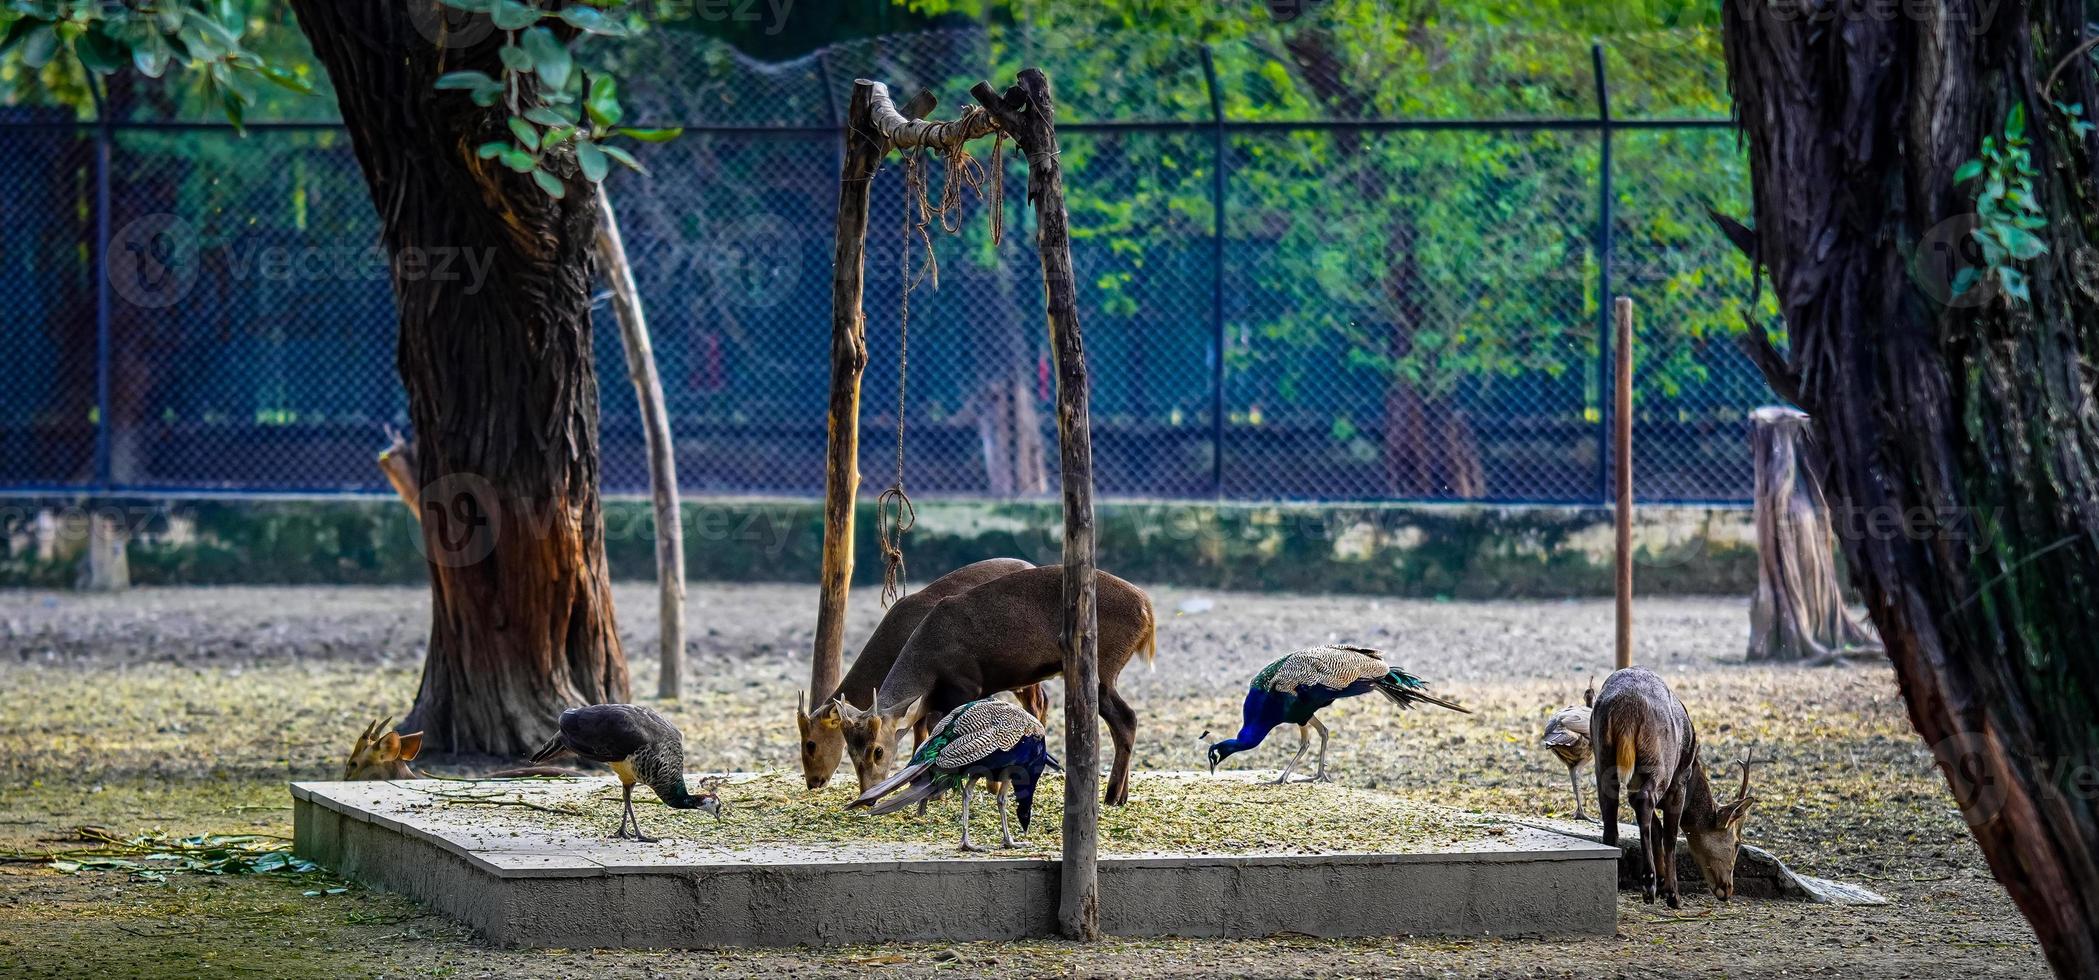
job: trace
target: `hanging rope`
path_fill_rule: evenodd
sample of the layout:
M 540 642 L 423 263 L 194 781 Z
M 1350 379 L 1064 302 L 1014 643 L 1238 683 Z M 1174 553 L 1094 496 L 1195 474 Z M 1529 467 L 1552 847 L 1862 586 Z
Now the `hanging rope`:
M 939 288 L 938 264 L 929 231 L 937 218 L 940 229 L 950 234 L 960 233 L 963 217 L 963 187 L 967 187 L 984 200 L 985 169 L 959 143 L 940 150 L 945 171 L 938 205 L 929 200 L 923 147 L 901 153 L 907 197 L 900 232 L 900 300 L 896 427 L 896 467 L 894 483 L 878 496 L 876 511 L 878 543 L 884 566 L 882 604 L 886 608 L 903 595 L 907 577 L 902 537 L 915 525 L 915 507 L 905 488 L 905 450 L 910 308 L 910 293 L 924 280 Z M 1002 133 L 994 136 L 990 182 L 993 186 L 991 221 L 993 245 L 1003 241 Z M 923 249 L 924 261 L 915 274 L 912 267 L 914 244 Z

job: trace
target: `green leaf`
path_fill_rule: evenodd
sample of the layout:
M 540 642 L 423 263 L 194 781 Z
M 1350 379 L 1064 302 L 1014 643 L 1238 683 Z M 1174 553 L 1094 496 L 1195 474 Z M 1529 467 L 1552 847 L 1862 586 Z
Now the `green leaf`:
M 1981 270 L 1977 267 L 1971 266 L 1963 266 L 1951 282 L 1951 294 L 1955 297 L 1961 296 L 1974 286 L 1979 279 Z
M 279 66 L 265 64 L 256 69 L 257 74 L 285 89 L 302 94 L 313 94 L 314 88 L 307 80 L 290 70 Z
M 572 121 L 561 113 L 548 107 L 542 106 L 536 106 L 526 110 L 523 114 L 524 118 L 543 126 L 552 127 L 558 127 L 570 125 Z
M 543 169 L 534 168 L 531 172 L 533 178 L 540 188 L 550 196 L 558 199 L 564 197 L 566 189 L 561 181 Z
M 0 56 L 15 48 L 29 32 L 44 22 L 32 16 L 22 16 L 9 23 L 5 34 L 0 36 Z
M 476 150 L 476 156 L 481 159 L 493 159 L 507 151 L 511 148 L 511 144 L 501 141 L 492 141 L 481 144 Z
M 612 145 L 598 145 L 598 147 L 605 155 L 638 173 L 647 174 L 648 172 L 634 157 L 622 148 Z
M 522 34 L 523 49 L 529 56 L 536 71 L 549 87 L 559 88 L 565 85 L 572 70 L 572 60 L 569 50 L 545 26 L 536 26 Z
M 618 134 L 648 143 L 665 143 L 682 135 L 683 127 L 643 128 L 623 127 L 616 130 Z
M 591 79 L 585 109 L 592 121 L 600 127 L 615 127 L 624 113 L 617 99 L 615 79 L 608 75 L 598 75 Z
M 516 172 L 523 173 L 531 171 L 536 165 L 536 158 L 530 153 L 522 149 L 512 148 L 504 152 L 500 157 L 503 164 Z
M 446 73 L 434 81 L 434 88 L 438 90 L 464 90 L 475 91 L 491 86 L 500 87 L 500 83 L 490 76 L 482 72 L 473 70 L 463 70 Z
M 2028 231 L 2014 226 L 2008 226 L 1997 229 L 1997 235 L 2013 258 L 2022 261 L 2028 261 L 2046 252 L 2047 248 L 2045 241 Z
M 602 181 L 609 173 L 609 161 L 606 154 L 595 144 L 587 140 L 578 142 L 576 146 L 577 159 L 586 179 L 594 183 Z
M 499 59 L 506 70 L 523 73 L 532 71 L 534 67 L 534 59 L 523 48 L 513 44 L 505 44 L 499 50 Z
M 536 7 L 513 0 L 495 0 L 490 10 L 490 16 L 497 28 L 508 31 L 518 30 L 534 24 L 540 19 L 541 13 Z
M 610 36 L 624 36 L 627 32 L 623 26 L 605 16 L 603 12 L 588 6 L 573 5 L 565 7 L 559 13 L 560 18 L 573 27 L 589 33 Z
M 143 75 L 150 78 L 159 78 L 164 73 L 173 53 L 167 38 L 156 30 L 148 29 L 132 42 L 130 54 L 134 67 Z
M 21 59 L 29 68 L 41 68 L 50 62 L 59 50 L 60 38 L 54 25 L 47 23 L 39 23 L 27 32 L 20 43 Z
M 2026 127 L 2026 115 L 2024 103 L 2020 102 L 2014 104 L 2008 114 L 2005 126 L 2005 132 L 2008 138 L 2017 139 L 2024 135 Z
M 1954 173 L 1953 178 L 1957 184 L 1966 182 L 1980 176 L 1983 171 L 1983 162 L 1979 159 L 1970 159 L 1959 166 Z
M 99 24 L 91 27 L 75 41 L 74 52 L 84 66 L 99 74 L 112 74 L 131 62 L 130 52 L 123 43 L 103 33 Z
M 2007 295 L 2022 301 L 2030 301 L 2028 281 L 2023 273 L 2015 269 L 2006 268 L 1997 270 L 2000 284 Z
M 521 146 L 528 150 L 537 150 L 540 145 L 540 134 L 529 121 L 516 117 L 510 117 L 507 121 L 510 129 Z

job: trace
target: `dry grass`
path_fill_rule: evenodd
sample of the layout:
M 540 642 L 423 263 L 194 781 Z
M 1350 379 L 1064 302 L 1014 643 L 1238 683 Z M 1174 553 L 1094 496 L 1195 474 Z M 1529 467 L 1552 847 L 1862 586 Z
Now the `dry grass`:
M 1562 941 L 1119 941 L 1081 950 L 1058 942 L 699 955 L 491 950 L 401 899 L 361 891 L 309 899 L 304 885 L 264 878 L 133 881 L 114 873 L 63 875 L 22 865 L 0 866 L 0 975 L 579 976 L 813 972 L 919 976 L 958 970 L 985 975 L 1262 976 L 1404 974 L 1589 976 L 1617 972 L 1740 976 L 1823 971 L 1846 976 L 2043 975 L 2030 931 L 1989 876 L 1925 750 L 1911 732 L 1890 671 L 1880 664 L 1811 670 L 1743 666 L 1746 605 L 1729 599 L 1642 602 L 1638 658 L 1662 671 L 1693 712 L 1713 762 L 1756 747 L 1759 801 L 1747 834 L 1807 873 L 1864 882 L 1898 901 L 1885 909 L 1841 909 L 1691 896 L 1685 917 L 1660 915 L 1631 898 L 1621 905 L 1621 937 Z M 288 832 L 286 778 L 333 778 L 355 733 L 377 716 L 402 714 L 414 694 L 425 594 L 415 589 L 149 591 L 119 598 L 0 594 L 0 848 L 48 848 L 83 823 L 120 832 Z M 1233 729 L 1243 685 L 1260 664 L 1292 648 L 1338 638 L 1368 642 L 1478 712 L 1396 711 L 1376 698 L 1340 704 L 1323 716 L 1335 734 L 1330 764 L 1344 787 L 1379 788 L 1420 804 L 1537 815 L 1571 811 L 1564 770 L 1534 744 L 1544 717 L 1608 668 L 1609 604 L 1381 602 L 1365 598 L 1218 595 L 1213 610 L 1181 616 L 1182 591 L 1159 590 L 1159 668 L 1132 667 L 1122 689 L 1140 714 L 1139 768 L 1199 769 L 1201 732 Z M 801 588 L 696 584 L 690 696 L 665 708 L 686 732 L 696 768 L 788 770 L 795 765 L 791 717 L 795 687 L 804 680 L 812 593 Z M 652 602 L 643 588 L 618 589 L 637 692 L 654 690 Z M 1289 814 L 1293 787 L 1241 788 L 1233 807 Z M 1274 772 L 1296 746 L 1287 733 L 1228 764 Z M 784 786 L 740 804 L 789 811 L 808 804 Z M 865 637 L 877 613 L 862 590 L 847 635 Z M 952 847 L 952 817 L 925 825 L 927 846 Z M 1038 806 L 1036 833 L 1055 826 L 1047 791 Z M 1139 786 L 1130 815 L 1156 803 Z

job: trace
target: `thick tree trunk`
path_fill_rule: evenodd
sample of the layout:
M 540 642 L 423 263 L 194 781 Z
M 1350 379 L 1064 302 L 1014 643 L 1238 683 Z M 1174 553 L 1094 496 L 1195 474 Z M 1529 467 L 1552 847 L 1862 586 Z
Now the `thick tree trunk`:
M 1751 608 L 1751 628 L 1747 660 L 1828 661 L 1850 650 L 1880 652 L 1878 646 L 1845 607 L 1843 590 L 1837 576 L 1834 528 L 1819 475 L 1824 466 L 1813 442 L 1807 415 L 1795 409 L 1769 405 L 1752 413 L 1751 446 L 1755 472 L 1754 507 L 1760 577 Z
M 416 24 L 438 22 L 433 8 L 412 17 L 411 7 L 437 0 L 382 0 L 353 4 L 294 0 L 299 22 L 333 81 L 344 120 L 382 221 L 399 315 L 398 362 L 416 434 L 423 535 L 432 582 L 433 623 L 421 689 L 404 727 L 425 730 L 429 748 L 515 757 L 539 746 L 564 707 L 628 699 L 628 674 L 615 626 L 603 550 L 598 485 L 598 417 L 588 307 L 596 199 L 570 159 L 551 163 L 568 185 L 564 197 L 550 197 L 528 178 L 473 153 L 480 143 L 505 138 L 506 109 L 476 107 L 464 93 L 435 91 L 433 82 L 446 71 L 470 68 L 496 73 L 500 34 L 447 49 L 424 35 Z M 527 108 L 538 100 L 528 80 L 521 95 Z M 485 280 L 467 276 L 468 262 L 485 269 Z
M 1790 331 L 1790 361 L 1762 358 L 1778 391 L 1794 385 L 1832 462 L 1829 494 L 1852 573 L 1894 664 L 1915 726 L 1933 748 L 1995 874 L 2027 916 L 2059 975 L 2099 977 L 2099 818 L 2079 781 L 2099 757 L 2099 656 L 2099 409 L 2091 399 L 2099 352 L 2099 295 L 2070 260 L 2088 257 L 2095 232 L 2095 140 L 2057 105 L 2099 106 L 2099 84 L 2082 52 L 2082 4 L 1912 5 L 1898 18 L 1845 17 L 1833 23 L 1791 7 L 1729 0 L 1723 18 L 1728 69 L 1752 164 L 1755 253 L 1768 268 Z M 2047 254 L 2015 265 L 2029 279 L 2030 301 L 2010 297 L 1994 270 L 1959 295 L 1949 287 L 1971 246 L 1978 182 L 1954 180 L 1988 134 L 2002 146 L 2011 108 L 2023 106 Z

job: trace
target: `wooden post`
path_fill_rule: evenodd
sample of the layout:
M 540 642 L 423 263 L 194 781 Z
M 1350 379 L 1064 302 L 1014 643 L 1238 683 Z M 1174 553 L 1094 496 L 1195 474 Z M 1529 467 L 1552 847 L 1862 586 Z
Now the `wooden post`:
M 86 552 L 86 569 L 82 581 L 86 589 L 94 591 L 123 591 L 130 587 L 127 550 L 127 535 L 121 510 L 113 506 L 97 509 L 91 503 L 88 518 L 88 544 Z
M 862 299 L 864 287 L 864 254 L 872 178 L 886 146 L 873 135 L 870 82 L 855 83 L 845 126 L 845 146 L 835 230 L 830 392 L 828 407 L 828 439 L 820 595 L 809 693 L 817 705 L 837 691 L 843 675 L 843 632 L 846 603 L 853 566 L 854 512 L 857 487 L 858 411 L 861 380 L 867 357 Z
M 1059 923 L 1065 936 L 1088 941 L 1099 938 L 1099 887 L 1097 873 L 1097 827 L 1100 793 L 1098 718 L 1097 608 L 1087 372 L 1079 320 L 1049 79 L 1036 68 L 1020 71 L 1017 84 L 998 97 L 984 82 L 971 91 L 1023 151 L 1029 166 L 1029 198 L 1035 208 L 1048 324 L 1052 337 L 1058 375 L 1057 405 L 1064 515 L 1062 633 L 1066 736 L 1064 765 L 1066 776 Z
M 1616 667 L 1621 670 L 1632 665 L 1632 592 L 1633 588 L 1632 541 L 1633 494 L 1632 481 L 1632 428 L 1633 310 L 1630 298 L 1618 297 L 1614 309 L 1616 366 L 1614 392 L 1614 429 L 1613 436 L 1616 494 L 1615 519 L 1616 541 Z
M 853 564 L 854 508 L 858 481 L 857 456 L 860 383 L 865 364 L 864 255 L 872 178 L 881 160 L 892 147 L 947 146 L 985 135 L 994 130 L 989 115 L 973 111 L 959 120 L 943 122 L 917 121 L 933 109 L 935 100 L 923 92 L 899 111 L 894 105 L 884 84 L 863 79 L 856 80 L 845 124 L 845 150 L 835 231 L 831 365 L 821 589 L 810 683 L 811 705 L 820 704 L 836 693 L 842 678 L 844 616 Z
M 648 453 L 659 591 L 660 668 L 658 698 L 681 698 L 684 643 L 685 566 L 674 450 L 664 395 L 641 302 L 609 197 L 599 182 L 596 257 L 612 287 L 616 318 L 621 334 L 630 380 L 636 390 Z

